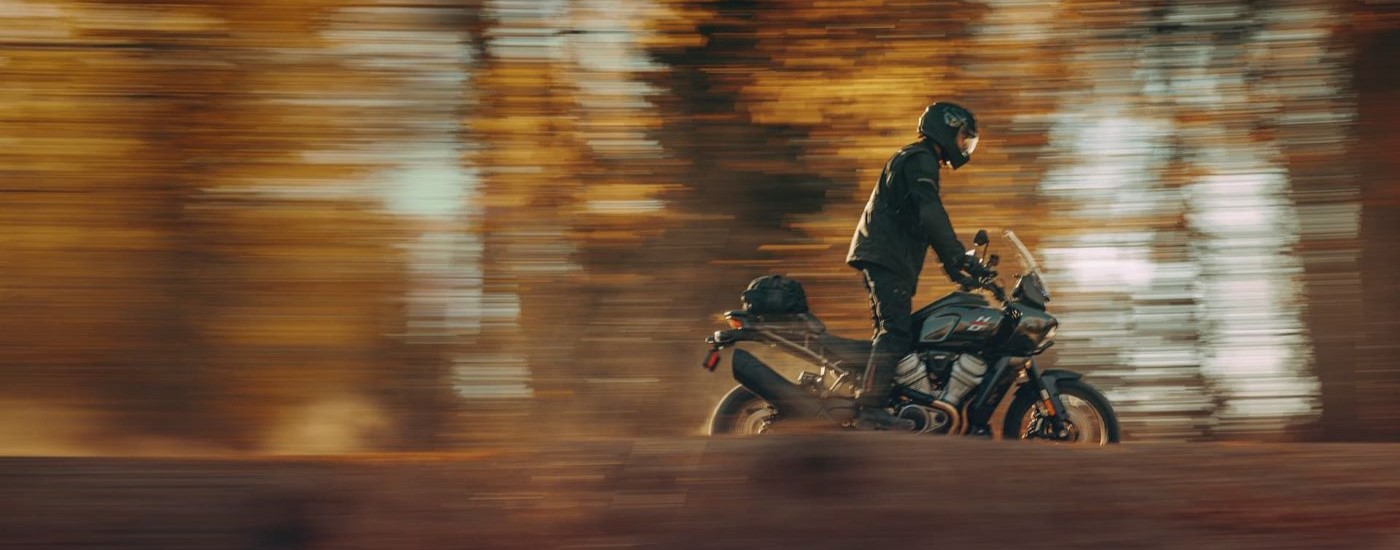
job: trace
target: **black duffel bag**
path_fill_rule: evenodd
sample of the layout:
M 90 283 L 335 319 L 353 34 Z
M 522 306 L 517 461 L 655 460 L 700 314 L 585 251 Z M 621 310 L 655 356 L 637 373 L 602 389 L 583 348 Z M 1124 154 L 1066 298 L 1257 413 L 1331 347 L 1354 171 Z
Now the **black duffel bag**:
M 805 292 L 800 282 L 780 275 L 770 275 L 754 279 L 742 294 L 741 298 L 744 310 L 758 315 L 795 314 L 809 312 Z

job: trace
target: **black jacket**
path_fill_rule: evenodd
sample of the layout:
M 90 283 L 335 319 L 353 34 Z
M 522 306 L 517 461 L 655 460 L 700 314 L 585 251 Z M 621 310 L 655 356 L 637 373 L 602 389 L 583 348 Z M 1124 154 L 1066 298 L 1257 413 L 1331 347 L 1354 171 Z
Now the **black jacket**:
M 932 247 L 952 280 L 956 280 L 966 248 L 958 240 L 939 196 L 939 164 L 931 142 L 924 140 L 903 148 L 888 161 L 865 208 L 852 240 L 846 263 L 860 269 L 864 263 L 879 265 L 916 284 L 923 266 L 927 248 Z

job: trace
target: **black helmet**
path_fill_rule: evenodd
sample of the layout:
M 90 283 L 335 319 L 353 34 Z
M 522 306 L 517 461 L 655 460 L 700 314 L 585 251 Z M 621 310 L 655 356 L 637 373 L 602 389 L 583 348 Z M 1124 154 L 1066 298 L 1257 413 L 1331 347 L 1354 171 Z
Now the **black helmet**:
M 918 132 L 938 145 L 941 160 L 947 162 L 954 170 L 969 162 L 971 154 L 976 146 L 978 133 L 975 118 L 971 112 L 955 103 L 939 102 L 928 106 L 919 121 Z M 959 146 L 958 140 L 959 132 L 966 130 L 968 139 L 966 149 Z

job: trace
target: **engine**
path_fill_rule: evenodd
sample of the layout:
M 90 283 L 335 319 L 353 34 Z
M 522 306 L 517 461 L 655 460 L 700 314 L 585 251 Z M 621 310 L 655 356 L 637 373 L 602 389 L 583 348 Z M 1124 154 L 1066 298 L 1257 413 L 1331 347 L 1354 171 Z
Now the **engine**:
M 955 410 L 941 403 L 936 403 L 936 407 L 929 407 L 913 404 L 905 405 L 899 409 L 898 417 L 911 420 L 916 424 L 913 431 L 923 433 L 948 433 L 957 419 Z
M 897 384 L 934 397 L 938 401 L 957 407 L 970 391 L 980 383 L 987 370 L 987 363 L 976 355 L 968 353 L 956 354 L 931 352 L 922 354 L 912 353 L 903 358 L 896 367 L 895 380 Z
M 941 401 L 955 406 L 959 405 L 969 392 L 980 383 L 987 370 L 987 365 L 985 361 L 973 354 L 963 354 L 956 360 L 944 389 L 937 399 Z
M 897 415 L 915 423 L 914 431 L 922 433 L 953 433 L 961 429 L 963 422 L 958 407 L 972 389 L 981 383 L 987 369 L 985 361 L 973 354 L 953 354 L 945 352 L 929 352 L 921 354 L 910 354 L 899 362 L 896 369 L 896 383 L 935 398 L 929 406 L 909 403 L 899 408 Z
M 930 373 L 926 361 L 918 353 L 911 353 L 903 358 L 896 366 L 895 381 L 897 385 L 904 386 L 922 393 L 933 395 L 934 389 L 939 383 L 938 379 Z

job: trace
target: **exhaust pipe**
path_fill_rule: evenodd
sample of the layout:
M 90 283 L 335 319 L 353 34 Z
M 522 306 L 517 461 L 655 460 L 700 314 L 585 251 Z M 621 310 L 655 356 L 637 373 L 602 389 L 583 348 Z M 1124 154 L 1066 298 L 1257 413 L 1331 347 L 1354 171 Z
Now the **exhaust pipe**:
M 823 417 L 839 422 L 850 413 L 842 414 L 842 411 L 828 409 L 827 403 L 789 381 L 749 353 L 740 349 L 735 349 L 731 363 L 735 380 L 771 404 L 783 415 L 792 418 L 810 418 Z M 849 400 L 834 398 L 832 406 Z M 848 404 L 843 408 L 853 408 Z

